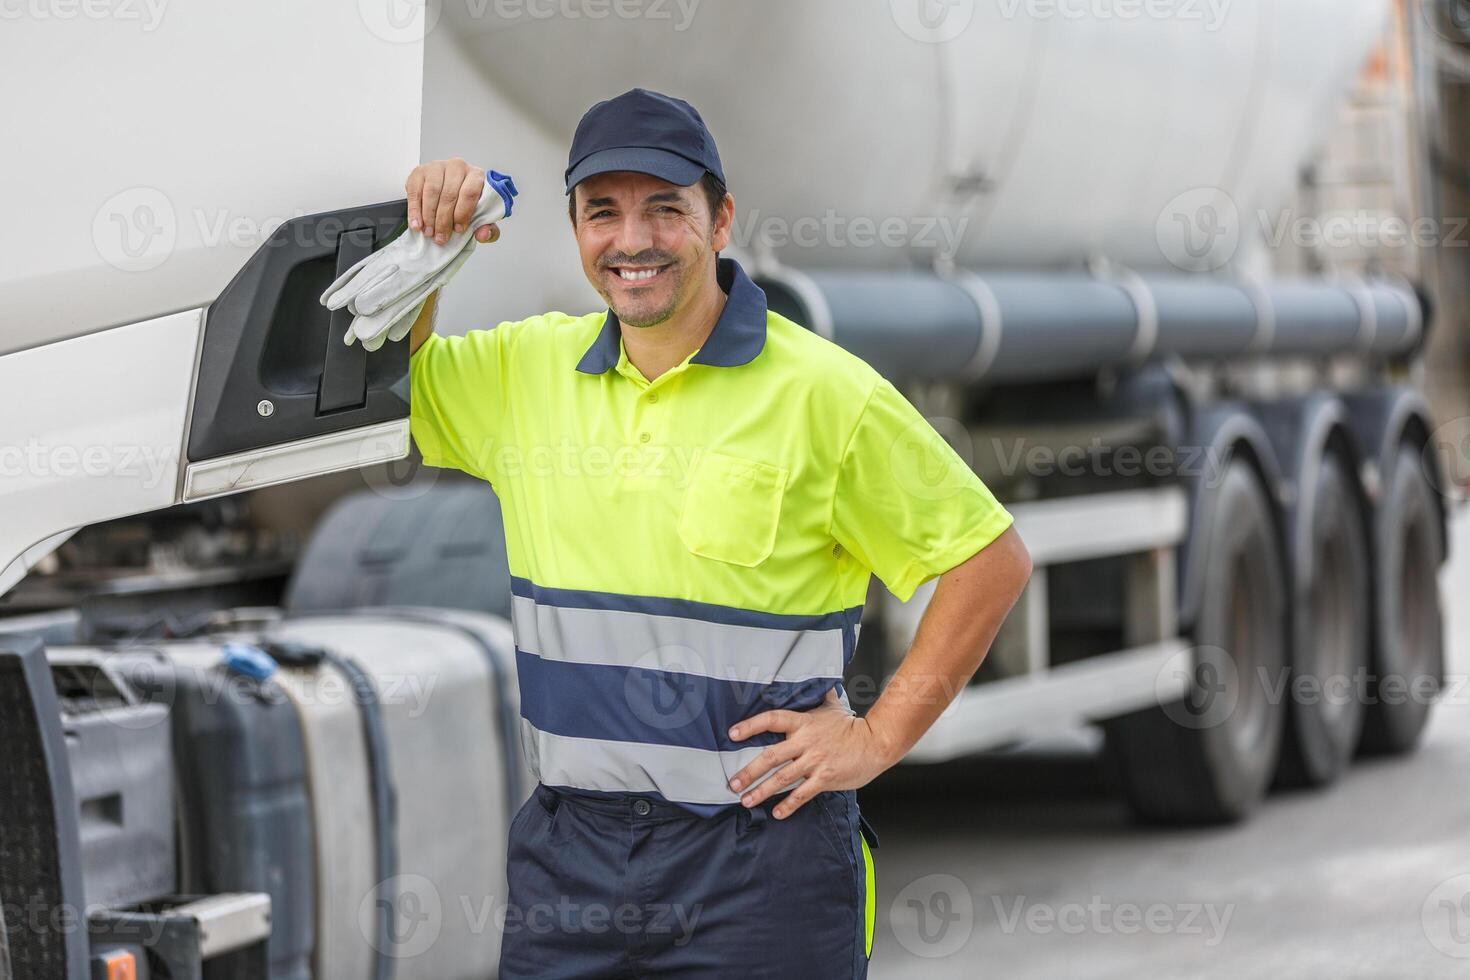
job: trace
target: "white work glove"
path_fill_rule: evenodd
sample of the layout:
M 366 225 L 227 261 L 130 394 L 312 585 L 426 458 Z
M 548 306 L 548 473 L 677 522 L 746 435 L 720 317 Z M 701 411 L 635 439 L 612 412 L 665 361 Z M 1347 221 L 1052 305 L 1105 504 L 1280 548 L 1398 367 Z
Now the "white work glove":
M 448 281 L 462 266 L 476 243 L 473 235 L 478 228 L 508 218 L 517 191 L 510 176 L 490 170 L 475 213 L 462 232 L 452 233 L 443 246 L 419 232 L 408 230 L 381 249 L 362 259 L 339 277 L 320 298 L 323 305 L 334 311 L 345 306 L 356 316 L 344 339 L 348 345 L 359 339 L 370 352 L 381 347 L 385 338 L 399 340 L 408 333 L 416 316 L 403 325 L 400 317 L 419 307 L 431 292 Z
M 377 313 L 355 316 L 344 338 L 344 343 L 349 346 L 356 340 L 360 340 L 367 351 L 377 351 L 386 342 L 398 342 L 409 334 L 429 296 L 454 276 L 469 258 L 477 243 L 472 237 L 449 265 L 407 296 L 403 297 Z

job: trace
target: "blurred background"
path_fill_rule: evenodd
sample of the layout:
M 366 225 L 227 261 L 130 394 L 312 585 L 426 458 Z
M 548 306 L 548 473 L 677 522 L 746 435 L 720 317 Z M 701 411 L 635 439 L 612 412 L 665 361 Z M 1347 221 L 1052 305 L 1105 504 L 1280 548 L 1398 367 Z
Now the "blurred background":
M 1470 966 L 1470 612 L 1470 527 L 1462 507 L 1470 476 L 1470 2 L 1450 0 L 351 0 L 221 7 L 192 0 L 31 0 L 3 11 L 10 140 L 0 152 L 18 213 L 0 238 L 0 465 L 0 900 L 0 978 L 102 976 L 129 956 L 140 977 L 451 978 L 494 975 L 507 822 L 530 787 L 520 758 L 509 586 L 498 502 L 487 483 L 423 466 L 403 434 L 409 396 L 402 348 L 333 364 L 337 321 L 315 303 L 360 227 L 380 246 L 401 217 L 402 182 L 417 161 L 454 156 L 515 176 L 515 213 L 442 295 L 437 329 L 456 334 L 553 310 L 581 314 L 604 306 L 582 275 L 561 183 L 573 127 L 591 104 L 640 85 L 692 101 L 718 138 L 737 209 L 733 254 L 783 314 L 860 355 L 895 382 L 1014 512 L 1038 570 L 979 673 L 909 758 L 858 795 L 879 834 L 873 977 L 1462 977 Z M 934 586 L 901 603 L 873 580 L 846 689 L 864 710 L 899 664 Z M 371 430 L 396 434 L 398 448 L 252 475 L 287 448 Z M 155 353 L 184 321 L 178 392 L 157 383 Z M 157 442 L 127 399 L 152 386 L 172 437 Z M 88 929 L 46 923 L 61 908 L 84 908 Z M 356 402 L 324 403 L 341 378 L 356 378 Z M 102 441 L 108 463 L 93 473 L 78 450 Z

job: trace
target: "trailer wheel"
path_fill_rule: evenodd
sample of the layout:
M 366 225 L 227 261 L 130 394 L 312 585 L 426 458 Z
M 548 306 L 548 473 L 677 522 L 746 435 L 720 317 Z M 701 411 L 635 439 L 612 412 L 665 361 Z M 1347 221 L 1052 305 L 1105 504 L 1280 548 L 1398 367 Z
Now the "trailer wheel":
M 1428 720 L 1432 700 L 1443 679 L 1443 628 L 1437 576 L 1444 557 L 1438 526 L 1438 506 L 1417 454 L 1408 446 L 1401 447 L 1385 480 L 1375 522 L 1377 557 L 1374 591 L 1375 624 L 1373 669 L 1361 748 L 1368 753 L 1399 753 L 1415 747 Z
M 1278 532 L 1263 485 L 1249 462 L 1237 457 L 1230 461 L 1212 502 L 1212 517 L 1203 527 L 1206 566 L 1202 604 L 1195 624 L 1190 662 L 1192 689 L 1185 701 L 1146 709 L 1108 722 L 1105 727 L 1118 781 L 1135 816 L 1143 822 L 1182 824 L 1223 822 L 1241 818 L 1264 796 L 1275 770 L 1283 730 L 1284 706 L 1267 681 L 1279 681 L 1285 670 L 1287 625 L 1286 578 Z
M 1367 525 L 1348 469 L 1337 452 L 1326 453 L 1312 493 L 1310 543 L 1310 581 L 1293 612 L 1292 687 L 1286 700 L 1287 719 L 1277 784 L 1284 786 L 1314 786 L 1330 784 L 1346 769 L 1361 735 L 1365 709 L 1359 685 L 1368 670 L 1371 628 L 1371 576 Z

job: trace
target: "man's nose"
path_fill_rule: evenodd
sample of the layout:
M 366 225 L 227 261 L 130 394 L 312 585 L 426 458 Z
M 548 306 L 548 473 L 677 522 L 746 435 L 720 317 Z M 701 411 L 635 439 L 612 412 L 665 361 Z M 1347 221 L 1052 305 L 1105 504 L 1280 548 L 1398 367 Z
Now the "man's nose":
M 654 247 L 653 225 L 643 217 L 630 215 L 624 218 L 619 227 L 614 247 L 623 254 L 631 258 Z

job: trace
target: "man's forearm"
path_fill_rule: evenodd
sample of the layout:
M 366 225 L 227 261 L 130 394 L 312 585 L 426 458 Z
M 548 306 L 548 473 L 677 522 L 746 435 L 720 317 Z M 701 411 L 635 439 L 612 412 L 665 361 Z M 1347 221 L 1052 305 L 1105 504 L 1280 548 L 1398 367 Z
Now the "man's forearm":
M 435 290 L 425 302 L 419 316 L 412 327 L 410 335 L 410 354 L 414 353 L 427 339 L 434 329 L 435 314 L 439 290 Z
M 940 576 L 911 647 L 895 675 L 865 717 L 885 748 L 886 765 L 896 764 L 928 730 L 978 669 L 1004 620 L 1025 587 L 1032 569 L 1030 557 L 1013 526 L 973 557 Z

